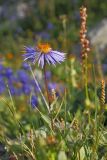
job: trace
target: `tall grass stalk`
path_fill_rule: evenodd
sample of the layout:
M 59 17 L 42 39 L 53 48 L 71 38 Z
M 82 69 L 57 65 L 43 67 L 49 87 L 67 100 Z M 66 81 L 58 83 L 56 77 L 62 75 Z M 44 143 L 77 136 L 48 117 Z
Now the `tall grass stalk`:
M 88 86 L 88 73 L 87 62 L 87 58 L 86 56 L 85 63 L 85 88 L 86 100 L 89 101 Z
M 14 103 L 10 90 L 8 86 L 8 83 L 7 85 L 8 91 L 11 102 L 12 106 L 12 110 L 11 110 L 15 121 L 21 130 L 24 136 L 24 132 L 22 124 L 17 120 L 15 114 L 16 116 L 16 111 Z M 11 108 L 11 107 L 10 106 L 10 108 Z
M 97 151 L 98 145 L 98 140 L 99 132 L 98 134 L 99 130 L 99 125 L 97 116 L 98 114 L 98 108 L 97 95 L 96 81 L 95 68 L 93 63 L 93 76 L 94 80 L 93 78 L 94 82 L 94 87 L 95 85 L 94 89 L 95 103 L 95 139 L 96 137 L 95 142 L 96 151 Z
M 64 102 L 64 111 L 65 109 L 64 114 L 65 127 L 64 128 L 66 134 L 66 130 L 67 118 L 67 104 L 66 97 L 67 99 L 66 93 L 66 89 L 65 89 Z

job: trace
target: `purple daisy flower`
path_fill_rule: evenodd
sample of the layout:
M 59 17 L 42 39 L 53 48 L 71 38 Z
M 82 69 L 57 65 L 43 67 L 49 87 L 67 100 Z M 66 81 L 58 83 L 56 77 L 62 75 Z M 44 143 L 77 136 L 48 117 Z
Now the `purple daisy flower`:
M 32 62 L 33 62 L 36 55 L 36 52 L 34 48 L 32 47 L 25 47 L 25 54 L 23 55 L 24 57 L 24 61 L 29 60 Z
M 52 50 L 52 49 L 49 44 L 45 43 L 43 44 L 38 44 L 36 48 L 28 47 L 25 48 L 25 52 L 27 52 L 23 55 L 24 57 L 24 61 L 29 60 L 34 63 L 38 62 L 38 65 L 42 67 L 40 68 L 43 68 L 45 64 L 45 63 L 56 65 L 56 63 L 60 63 L 64 61 L 65 59 L 65 54 L 61 52 Z

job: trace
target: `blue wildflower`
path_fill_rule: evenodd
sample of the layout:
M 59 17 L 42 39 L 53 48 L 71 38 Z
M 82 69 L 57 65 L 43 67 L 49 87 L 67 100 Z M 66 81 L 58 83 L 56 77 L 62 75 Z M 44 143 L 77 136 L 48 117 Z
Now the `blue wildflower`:
M 16 91 L 15 87 L 11 84 L 7 85 L 9 86 L 9 92 L 10 90 L 11 95 L 16 95 Z
M 39 32 L 39 37 L 40 35 L 41 39 L 48 40 L 50 39 L 50 34 L 46 32 L 41 32 L 40 34 Z
M 54 29 L 54 25 L 50 22 L 48 22 L 47 27 L 48 30 L 50 30 Z
M 18 70 L 17 73 L 18 78 L 20 82 L 25 83 L 25 82 L 29 82 L 30 79 L 28 74 L 23 70 Z
M 34 79 L 32 79 L 31 82 L 30 82 L 33 88 L 33 90 L 35 93 L 39 92 L 39 89 L 35 83 Z M 41 87 L 41 85 L 39 84 L 40 89 Z
M 34 108 L 38 106 L 38 100 L 36 96 L 34 95 L 32 95 L 31 98 L 31 104 L 32 108 Z
M 13 70 L 10 68 L 5 68 L 4 75 L 8 78 L 10 78 L 13 74 Z
M 14 86 L 14 84 L 10 83 L 8 83 L 8 85 L 10 92 L 12 96 L 20 96 L 22 93 L 22 91 L 20 87 L 19 88 Z
M 22 64 L 22 68 L 26 70 L 30 69 L 29 68 L 29 64 L 25 62 L 23 63 Z
M 26 84 L 23 84 L 22 89 L 23 93 L 27 95 L 29 95 L 31 93 L 31 89 L 32 89 L 30 85 Z
M 14 75 L 12 75 L 8 80 L 7 82 L 8 84 L 9 89 L 12 95 L 18 95 L 18 96 L 22 94 L 22 88 L 21 90 L 22 86 L 22 85 L 18 78 Z
M 46 76 L 47 80 L 51 78 L 51 72 L 50 71 L 46 71 Z
M 4 93 L 6 88 L 5 84 L 3 80 L 0 80 L 0 94 Z
M 4 67 L 1 63 L 0 66 L 0 73 L 3 72 Z
M 48 89 L 50 90 L 55 89 L 55 91 L 57 87 L 57 83 L 52 82 L 54 83 L 49 82 L 48 85 Z
M 48 84 L 48 88 L 51 92 L 53 88 L 54 89 L 56 93 L 56 97 L 57 95 L 58 97 L 62 95 L 63 95 L 64 91 L 64 87 L 65 88 L 62 84 L 60 84 L 53 82 L 51 83 L 50 81 Z

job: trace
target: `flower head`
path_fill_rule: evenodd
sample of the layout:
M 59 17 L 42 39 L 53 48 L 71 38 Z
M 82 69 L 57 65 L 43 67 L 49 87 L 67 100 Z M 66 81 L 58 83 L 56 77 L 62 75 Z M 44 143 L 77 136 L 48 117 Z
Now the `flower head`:
M 25 62 L 27 60 L 29 60 L 34 63 L 38 62 L 39 63 L 37 64 L 43 68 L 45 64 L 46 63 L 55 65 L 56 63 L 60 63 L 64 61 L 65 59 L 65 54 L 61 52 L 52 50 L 51 46 L 47 43 L 43 43 L 38 44 L 35 48 L 30 47 L 26 47 L 25 50 L 26 53 L 23 55 L 24 57 Z

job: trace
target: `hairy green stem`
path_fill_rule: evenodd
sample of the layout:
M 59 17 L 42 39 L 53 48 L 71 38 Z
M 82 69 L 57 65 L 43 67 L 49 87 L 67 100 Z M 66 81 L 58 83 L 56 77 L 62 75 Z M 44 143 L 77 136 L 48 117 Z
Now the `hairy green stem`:
M 88 87 L 88 81 L 87 77 L 88 79 L 88 75 L 87 62 L 87 58 L 86 56 L 85 63 L 85 89 L 86 95 L 86 99 L 89 100 Z
M 95 141 L 96 151 L 98 147 L 98 138 L 99 132 L 98 134 L 99 130 L 98 132 L 99 129 L 98 124 L 99 126 L 98 122 L 98 118 L 97 117 L 98 113 L 98 109 L 97 96 L 96 82 L 95 75 L 95 69 L 93 64 L 93 72 L 94 82 L 95 90 L 94 88 L 95 96 L 95 134 L 96 140 Z
M 29 63 L 30 70 L 34 79 L 35 83 L 37 86 L 42 97 L 45 103 L 49 113 L 49 110 L 50 112 L 49 106 L 43 94 L 38 82 L 36 78 L 35 77 L 34 73 L 30 64 Z
M 50 96 L 48 88 L 48 84 L 46 74 L 46 62 L 44 65 L 44 77 L 45 87 L 47 94 L 48 103 L 49 107 L 49 112 L 51 120 L 51 126 L 53 131 L 54 126 L 53 125 L 53 118 L 51 108 L 50 104 L 51 106 L 50 97 Z

